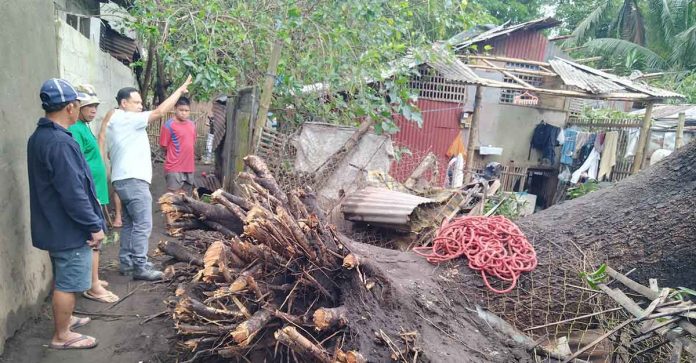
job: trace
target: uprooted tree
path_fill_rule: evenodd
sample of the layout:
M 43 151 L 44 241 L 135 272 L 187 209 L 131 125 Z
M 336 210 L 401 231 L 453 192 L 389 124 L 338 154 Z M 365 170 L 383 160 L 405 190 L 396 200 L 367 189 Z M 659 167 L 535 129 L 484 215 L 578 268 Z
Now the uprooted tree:
M 179 233 L 195 224 L 223 232 L 218 240 L 182 246 L 187 252 L 165 246 L 176 258 L 187 262 L 182 270 L 196 273 L 193 279 L 183 275 L 174 316 L 186 346 L 202 355 L 241 356 L 321 361 L 413 361 L 416 355 L 424 361 L 459 362 L 465 355 L 469 361 L 492 362 L 531 361 L 526 348 L 513 343 L 477 318 L 472 306 L 482 304 L 534 338 L 552 340 L 560 334 L 572 336 L 575 331 L 587 336 L 592 329 L 605 327 L 594 318 L 538 329 L 539 324 L 552 323 L 605 309 L 601 295 L 587 285 L 581 275 L 605 263 L 622 272 L 636 267 L 632 277 L 646 283 L 647 278 L 657 278 L 660 286 L 691 286 L 696 272 L 693 263 L 696 247 L 691 243 L 696 220 L 692 205 L 696 192 L 696 145 L 692 142 L 661 163 L 614 186 L 552 208 L 517 222 L 536 247 L 540 266 L 534 272 L 522 275 L 518 288 L 505 295 L 486 293 L 479 276 L 457 261 L 434 267 L 417 255 L 354 242 L 327 226 L 310 190 L 282 193 L 261 160 L 250 156 L 246 162 L 252 172 L 244 177 L 246 194 L 238 196 L 217 192 L 213 197 L 215 212 L 192 206 L 203 201 L 171 195 L 164 196 L 160 203 Z M 220 208 L 225 209 L 227 223 L 219 229 Z M 201 269 L 188 267 L 203 260 Z M 609 341 L 607 351 L 619 344 Z M 273 348 L 278 343 L 288 348 L 278 350 Z M 573 350 L 585 343 L 579 338 Z

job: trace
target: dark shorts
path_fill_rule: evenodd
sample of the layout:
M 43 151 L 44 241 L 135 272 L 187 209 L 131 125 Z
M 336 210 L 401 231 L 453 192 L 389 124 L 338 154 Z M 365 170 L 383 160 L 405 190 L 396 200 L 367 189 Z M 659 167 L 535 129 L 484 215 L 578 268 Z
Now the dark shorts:
M 166 186 L 169 191 L 176 191 L 184 189 L 185 184 L 189 184 L 189 188 L 193 188 L 194 180 L 193 173 L 172 172 L 165 174 Z
M 68 250 L 48 252 L 52 263 L 52 267 L 55 283 L 55 289 L 62 292 L 80 292 L 88 290 L 91 286 L 92 268 L 92 250 L 86 243 L 85 246 Z

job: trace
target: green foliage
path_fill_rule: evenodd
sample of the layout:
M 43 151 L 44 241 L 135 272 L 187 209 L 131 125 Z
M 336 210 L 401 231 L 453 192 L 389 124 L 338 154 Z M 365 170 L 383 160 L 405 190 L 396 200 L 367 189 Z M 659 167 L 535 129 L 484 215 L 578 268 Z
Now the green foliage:
M 404 155 L 412 156 L 413 155 L 410 149 L 406 147 L 394 147 L 394 157 L 397 162 L 400 162 Z
M 575 199 L 583 196 L 599 189 L 599 184 L 595 181 L 589 181 L 579 185 L 575 187 L 569 188 L 567 191 L 567 199 L 572 200 L 570 199 Z
M 693 104 L 696 103 L 696 71 L 690 72 L 679 72 L 667 75 L 658 79 L 653 80 L 649 83 L 654 86 L 666 89 L 672 89 L 685 96 L 685 103 Z
M 197 99 L 206 100 L 220 93 L 232 94 L 239 87 L 261 84 L 265 75 L 269 55 L 274 42 L 279 39 L 283 45 L 277 73 L 272 109 L 282 111 L 288 104 L 294 107 L 291 117 L 276 111 L 279 118 L 289 117 L 294 123 L 316 118 L 335 123 L 354 124 L 367 117 L 377 120 L 378 131 L 393 132 L 398 130 L 391 120 L 391 114 L 397 113 L 414 122 L 422 123 L 420 112 L 413 104 L 417 96 L 410 90 L 408 80 L 414 70 L 393 63 L 411 52 L 417 59 L 425 59 L 432 50 L 430 44 L 476 24 L 479 19 L 489 20 L 480 7 L 469 5 L 467 1 L 373 0 L 340 1 L 332 0 L 310 2 L 271 0 L 248 1 L 238 0 L 164 0 L 160 1 L 137 1 L 131 11 L 135 20 L 132 26 L 143 40 L 155 43 L 175 87 L 190 73 L 195 77 L 190 90 Z M 328 88 L 329 92 L 303 89 L 307 85 L 320 85 L 317 89 Z M 383 80 L 385 71 L 393 73 L 388 82 L 367 82 Z
M 598 290 L 598 284 L 604 283 L 608 277 L 606 273 L 606 264 L 602 264 L 596 271 L 590 273 L 582 272 L 580 273 L 580 277 L 594 290 Z
M 484 208 L 484 214 L 488 213 L 489 211 L 498 206 L 496 210 L 491 215 L 500 215 L 512 220 L 519 218 L 522 211 L 528 203 L 526 200 L 520 200 L 516 194 L 503 194 L 501 191 L 491 198 L 487 199 Z
M 584 107 L 581 113 L 580 118 L 591 119 L 629 119 L 633 117 L 630 114 L 614 109 L 607 108 L 595 109 L 591 107 Z
M 684 287 L 679 287 L 676 291 L 672 292 L 669 296 L 669 298 L 675 298 L 679 300 L 685 300 L 687 297 L 696 298 L 696 290 L 691 289 Z
M 529 21 L 543 16 L 542 11 L 542 6 L 545 1 L 539 0 L 479 0 L 475 3 L 482 8 L 496 20 L 496 23 L 501 23 L 509 21 L 513 24 Z

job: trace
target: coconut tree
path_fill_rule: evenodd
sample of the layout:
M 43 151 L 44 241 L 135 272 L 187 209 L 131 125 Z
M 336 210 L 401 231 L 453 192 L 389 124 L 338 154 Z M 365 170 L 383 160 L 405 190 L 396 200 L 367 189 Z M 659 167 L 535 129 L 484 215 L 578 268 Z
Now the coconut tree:
M 607 0 L 602 2 L 580 22 L 572 33 L 571 44 L 583 45 L 588 52 L 624 60 L 628 58 L 637 56 L 641 58 L 641 63 L 643 70 L 657 70 L 690 71 L 694 69 L 696 50 L 696 4 L 691 0 Z M 601 28 L 605 30 L 599 38 Z

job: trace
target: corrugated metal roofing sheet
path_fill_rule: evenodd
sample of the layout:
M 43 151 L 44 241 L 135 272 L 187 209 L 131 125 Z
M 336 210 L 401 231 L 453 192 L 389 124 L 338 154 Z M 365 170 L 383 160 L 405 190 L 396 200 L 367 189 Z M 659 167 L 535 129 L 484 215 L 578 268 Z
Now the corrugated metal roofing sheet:
M 528 30 L 512 33 L 506 36 L 497 38 L 488 44 L 492 46 L 491 54 L 496 55 L 527 60 L 539 61 L 540 62 L 545 60 L 546 50 L 549 42 L 543 34 L 537 31 Z
M 402 155 L 400 161 L 394 163 L 390 172 L 393 177 L 402 182 L 408 177 L 416 166 L 428 152 L 433 152 L 438 159 L 439 175 L 439 184 L 444 181 L 448 159 L 446 155 L 448 148 L 457 137 L 461 137 L 462 130 L 459 126 L 459 121 L 462 113 L 465 109 L 463 104 L 419 98 L 416 103 L 421 112 L 423 119 L 423 124 L 420 128 L 415 122 L 407 120 L 402 116 L 395 114 L 393 118 L 401 131 L 391 136 L 395 144 L 399 146 L 408 148 L 412 155 Z M 429 178 L 430 174 L 424 177 Z
M 418 206 L 429 203 L 435 203 L 434 200 L 413 195 L 381 188 L 370 187 L 352 194 L 345 199 L 341 204 L 341 209 L 345 219 L 352 221 L 364 222 L 380 226 L 395 227 L 401 229 L 409 229 L 409 225 L 411 221 L 411 215 Z
M 436 70 L 445 78 L 451 81 L 458 81 L 471 84 L 475 84 L 480 82 L 480 78 L 474 73 L 472 69 L 467 66 L 460 60 L 452 55 L 447 54 L 442 51 L 437 51 L 425 62 L 430 66 Z
M 390 63 L 390 68 L 383 72 L 380 76 L 384 79 L 392 77 L 401 69 L 412 69 L 422 64 L 427 64 L 442 74 L 442 76 L 451 81 L 458 81 L 473 84 L 481 83 L 481 79 L 469 67 L 456 57 L 443 49 L 441 44 L 435 43 L 432 47 L 433 51 L 425 55 L 429 58 L 419 62 L 413 55 L 408 55 L 395 62 Z
M 549 61 L 553 69 L 562 79 L 565 84 L 570 86 L 574 86 L 590 93 L 597 94 L 607 93 L 625 90 L 623 86 L 617 84 L 603 77 L 597 76 L 576 68 L 560 59 L 554 59 Z
M 112 29 L 108 22 L 102 21 L 100 36 L 100 49 L 111 54 L 114 57 L 123 63 L 128 65 L 134 61 L 133 57 L 137 50 L 137 45 L 135 40 L 129 38 Z
M 652 113 L 652 117 L 654 120 L 667 119 L 671 119 L 675 120 L 678 119 L 679 113 L 684 112 L 687 120 L 696 120 L 696 105 L 692 104 L 682 104 L 678 105 L 662 104 L 658 104 L 654 106 Z M 645 113 L 645 109 L 642 109 L 631 112 L 630 114 L 638 117 L 642 117 Z
M 216 99 L 213 103 L 212 109 L 213 115 L 213 131 L 214 135 L 213 142 L 213 150 L 215 150 L 219 147 L 221 143 L 224 138 L 226 131 L 226 106 L 228 98 L 227 96 L 221 96 Z
M 529 30 L 541 30 L 554 27 L 560 24 L 561 22 L 551 17 L 542 18 L 519 24 L 513 25 L 509 25 L 507 23 L 479 34 L 473 37 L 466 37 L 470 32 L 463 32 L 456 35 L 449 39 L 448 43 L 454 47 L 457 51 L 478 43 L 489 40 L 518 31 Z
M 578 86 L 580 88 L 595 94 L 600 93 L 606 93 L 606 91 L 598 92 L 594 91 L 590 91 L 590 87 L 608 88 L 608 82 L 613 83 L 615 88 L 621 86 L 622 88 L 632 92 L 640 93 L 657 98 L 683 98 L 684 96 L 680 94 L 651 86 L 624 78 L 595 69 L 591 67 L 573 62 L 568 60 L 558 58 L 550 61 L 554 70 L 558 73 L 557 67 L 568 70 L 572 69 L 572 72 L 566 72 L 566 77 L 560 74 L 566 84 L 576 85 L 575 83 L 584 85 L 585 88 Z M 602 85 L 597 84 L 600 78 L 603 79 Z

